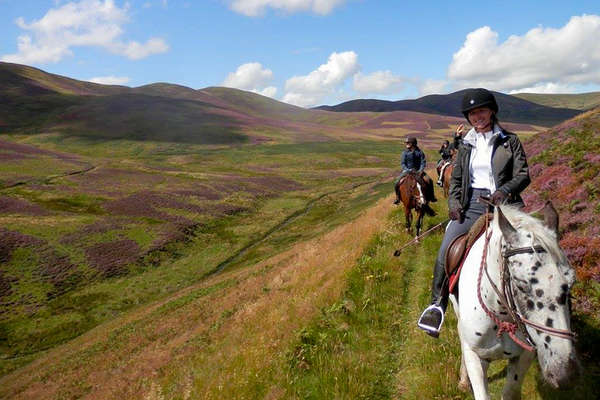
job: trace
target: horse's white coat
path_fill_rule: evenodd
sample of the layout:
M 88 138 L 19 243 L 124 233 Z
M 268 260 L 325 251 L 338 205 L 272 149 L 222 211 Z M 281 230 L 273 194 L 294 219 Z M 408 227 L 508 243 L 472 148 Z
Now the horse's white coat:
M 508 267 L 511 273 L 511 283 L 518 312 L 531 321 L 558 329 L 570 330 L 570 313 L 567 302 L 568 292 L 574 281 L 574 274 L 566 258 L 558 246 L 554 231 L 543 226 L 540 221 L 515 209 L 502 206 L 502 210 L 510 222 L 508 226 L 499 220 L 499 213 L 495 212 L 487 258 L 488 272 L 492 281 L 500 288 L 500 268 L 502 249 L 506 246 L 513 248 L 542 245 L 548 252 L 529 254 L 518 254 L 509 258 Z M 477 297 L 477 283 L 483 254 L 484 240 L 483 235 L 472 248 L 464 264 L 459 283 L 459 299 L 450 296 L 458 319 L 458 328 L 463 355 L 461 370 L 461 386 L 467 386 L 469 378 L 476 400 L 489 399 L 486 375 L 490 360 L 509 359 L 506 382 L 503 391 L 503 399 L 519 399 L 523 378 L 536 354 L 524 350 L 505 333 L 497 337 L 498 326 L 484 311 Z M 561 386 L 569 382 L 577 364 L 572 341 L 552 336 L 528 327 L 529 334 L 536 345 L 538 358 L 545 379 L 554 386 Z M 484 272 L 481 282 L 481 295 L 485 305 L 504 321 L 511 321 Z M 526 341 L 522 334 L 518 333 L 519 340 Z

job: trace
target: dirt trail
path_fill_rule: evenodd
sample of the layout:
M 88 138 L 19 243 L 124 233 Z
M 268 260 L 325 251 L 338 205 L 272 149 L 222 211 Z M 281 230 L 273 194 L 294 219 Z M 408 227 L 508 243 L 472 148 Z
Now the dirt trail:
M 38 399 L 77 398 L 103 399 L 185 397 L 193 391 L 196 397 L 208 398 L 202 394 L 247 383 L 250 378 L 247 374 L 269 363 L 288 348 L 297 331 L 324 307 L 337 299 L 344 288 L 344 277 L 373 235 L 382 228 L 390 210 L 391 198 L 381 200 L 354 220 L 318 238 L 298 244 L 291 249 L 253 266 L 212 276 L 161 301 L 141 308 L 96 328 L 76 339 L 47 353 L 31 364 L 0 379 L 0 398 L 34 398 Z M 179 382 L 176 392 L 165 395 L 163 388 L 165 380 Z

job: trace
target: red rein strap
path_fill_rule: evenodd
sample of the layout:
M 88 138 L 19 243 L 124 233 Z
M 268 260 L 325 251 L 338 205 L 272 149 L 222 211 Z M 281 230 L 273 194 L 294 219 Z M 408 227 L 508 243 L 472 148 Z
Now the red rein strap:
M 489 229 L 489 218 L 486 214 L 486 220 L 485 241 L 479 274 L 477 284 L 477 294 L 480 304 L 487 315 L 497 324 L 498 328 L 497 336 L 500 337 L 505 331 L 512 340 L 525 350 L 532 352 L 534 352 L 535 348 L 519 339 L 515 333 L 517 329 L 517 324 L 509 321 L 502 321 L 491 311 L 487 307 L 482 299 L 480 287 L 484 269 L 487 271 L 487 254 L 489 242 L 492 233 Z

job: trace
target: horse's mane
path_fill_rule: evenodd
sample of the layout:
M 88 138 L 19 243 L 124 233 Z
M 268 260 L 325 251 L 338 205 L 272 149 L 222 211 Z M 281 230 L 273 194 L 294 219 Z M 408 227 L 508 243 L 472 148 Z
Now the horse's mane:
M 516 230 L 524 230 L 530 233 L 533 237 L 534 241 L 540 245 L 558 261 L 564 265 L 570 265 L 564 253 L 559 246 L 557 236 L 554 230 L 549 228 L 543 224 L 543 221 L 524 212 L 516 207 L 508 205 L 500 206 L 501 210 Z M 497 222 L 497 217 L 493 219 Z

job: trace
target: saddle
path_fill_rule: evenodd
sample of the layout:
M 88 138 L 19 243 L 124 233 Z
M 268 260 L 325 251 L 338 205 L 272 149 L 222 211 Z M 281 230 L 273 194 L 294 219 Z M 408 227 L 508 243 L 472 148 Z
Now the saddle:
M 479 237 L 485 232 L 486 223 L 486 213 L 479 218 L 475 222 L 468 232 L 457 237 L 448 247 L 445 258 L 446 262 L 445 267 L 446 274 L 449 278 L 449 293 L 452 293 L 455 288 L 459 278 L 463 262 L 472 246 Z M 489 213 L 487 215 L 491 220 L 493 214 Z

